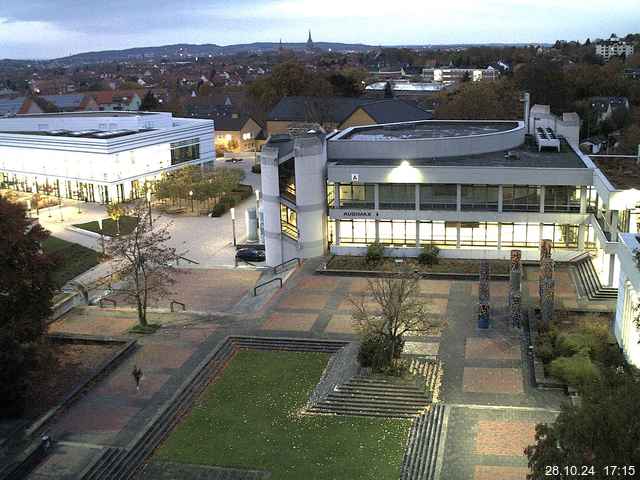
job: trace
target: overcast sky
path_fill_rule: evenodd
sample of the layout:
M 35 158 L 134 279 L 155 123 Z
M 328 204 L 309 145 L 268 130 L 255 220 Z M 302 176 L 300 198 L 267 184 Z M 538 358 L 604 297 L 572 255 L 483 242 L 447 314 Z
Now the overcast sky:
M 302 42 L 306 40 L 307 30 L 311 29 L 314 41 L 330 41 L 379 45 L 498 42 L 503 43 L 552 42 L 558 39 L 579 39 L 607 37 L 612 33 L 623 34 L 640 31 L 640 0 L 619 0 L 610 3 L 599 0 L 363 0 L 192 0 L 184 2 L 173 0 L 0 0 L 0 58 L 54 58 L 79 52 L 181 43 L 214 43 L 222 45 L 260 41 Z

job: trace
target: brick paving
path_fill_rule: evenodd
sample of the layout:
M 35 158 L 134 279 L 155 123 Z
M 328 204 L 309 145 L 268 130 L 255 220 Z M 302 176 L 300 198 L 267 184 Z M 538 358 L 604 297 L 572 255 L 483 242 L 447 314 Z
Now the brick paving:
M 517 368 L 490 368 L 464 367 L 463 388 L 464 392 L 476 393 L 503 394 L 519 394 L 523 393 L 523 381 L 521 369 Z
M 507 338 L 496 338 L 468 337 L 465 346 L 465 359 L 469 360 L 474 359 L 509 360 L 519 360 L 521 357 L 521 349 L 519 344 L 515 344 Z
M 525 467 L 492 466 L 491 466 L 481 465 L 476 465 L 473 480 L 526 480 L 528 469 Z
M 318 318 L 318 314 L 312 313 L 295 313 L 277 312 L 272 314 L 271 314 L 261 328 L 265 330 L 292 331 L 310 331 L 313 325 Z
M 531 422 L 513 421 L 498 421 L 482 420 L 478 422 L 478 428 L 476 436 L 475 453 L 483 455 L 520 456 L 528 445 L 534 443 L 535 435 L 535 423 Z

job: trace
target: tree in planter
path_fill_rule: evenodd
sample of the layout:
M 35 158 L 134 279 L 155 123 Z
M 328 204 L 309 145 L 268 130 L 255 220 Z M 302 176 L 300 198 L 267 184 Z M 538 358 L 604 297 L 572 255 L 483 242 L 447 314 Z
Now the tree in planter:
M 171 263 L 178 257 L 175 249 L 165 244 L 171 239 L 167 224 L 156 221 L 151 225 L 149 221 L 147 209 L 143 202 L 138 202 L 129 214 L 136 219 L 136 226 L 133 232 L 128 235 L 116 237 L 106 246 L 106 254 L 113 258 L 116 266 L 115 270 L 121 278 L 126 278 L 125 286 L 117 290 L 135 301 L 139 324 L 143 330 L 150 328 L 147 319 L 147 308 L 150 300 L 161 297 L 169 293 L 168 287 L 175 282 L 173 276 L 176 270 Z
M 424 302 L 420 297 L 419 275 L 401 273 L 392 276 L 368 280 L 368 294 L 372 296 L 374 301 L 365 293 L 357 297 L 351 297 L 351 302 L 354 308 L 352 315 L 354 324 L 363 338 L 363 349 L 373 349 L 378 358 L 375 363 L 378 370 L 395 367 L 395 360 L 399 358 L 404 344 L 404 337 L 408 332 L 419 333 L 425 333 L 434 328 L 442 325 L 441 321 L 429 313 Z
M 428 265 L 430 266 L 438 263 L 440 249 L 436 246 L 429 244 L 423 247 L 421 252 L 418 256 L 418 262 L 422 265 Z
M 640 395 L 640 383 L 634 375 L 627 373 L 618 373 L 614 371 L 602 376 L 602 380 L 588 387 L 582 394 L 582 401 L 579 406 L 564 404 L 558 418 L 552 424 L 540 424 L 536 426 L 536 443 L 525 450 L 532 473 L 527 478 L 534 479 L 545 478 L 547 465 L 580 465 L 593 466 L 597 473 L 595 478 L 603 478 L 598 476 L 605 466 L 616 465 L 635 465 L 635 472 L 625 472 L 629 478 L 635 478 L 640 472 L 640 404 L 637 400 Z
M 120 218 L 124 216 L 127 212 L 125 207 L 120 203 L 109 203 L 106 208 L 107 214 L 110 218 L 116 222 L 116 230 L 118 237 L 120 234 L 120 223 L 119 225 Z
M 371 243 L 367 248 L 366 259 L 368 263 L 373 264 L 379 263 L 382 259 L 384 255 L 384 246 L 379 243 Z
M 52 274 L 55 266 L 53 260 L 44 254 L 40 243 L 48 237 L 48 233 L 38 224 L 30 224 L 26 217 L 24 208 L 0 197 L 0 417 L 19 414 L 23 408 L 31 372 L 46 359 L 47 350 L 43 341 L 43 336 L 46 330 L 46 320 L 50 314 L 51 304 L 55 286 Z

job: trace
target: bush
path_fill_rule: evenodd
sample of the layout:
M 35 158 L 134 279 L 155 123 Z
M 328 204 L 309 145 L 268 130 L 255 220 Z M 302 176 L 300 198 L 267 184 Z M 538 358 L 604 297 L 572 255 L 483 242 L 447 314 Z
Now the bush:
M 544 363 L 549 363 L 553 359 L 554 355 L 554 348 L 552 339 L 547 333 L 542 335 L 538 336 L 536 340 L 535 351 L 536 356 Z
M 379 243 L 372 243 L 367 248 L 367 252 L 366 256 L 367 262 L 372 263 L 377 263 L 381 261 L 384 255 L 384 246 Z
M 552 361 L 550 365 L 550 371 L 551 375 L 573 386 L 580 387 L 594 382 L 599 379 L 599 371 L 597 367 L 587 355 L 580 354 L 576 354 L 570 357 L 560 357 Z
M 215 205 L 214 206 L 210 212 L 211 216 L 216 217 L 222 216 L 225 213 L 226 209 L 224 204 L 219 203 Z
M 391 338 L 380 334 L 369 333 L 365 335 L 362 341 L 358 355 L 358 359 L 362 367 L 369 367 L 378 372 L 398 372 L 402 370 L 396 366 L 392 365 L 391 356 L 391 350 L 392 342 Z M 396 359 L 400 358 L 405 343 L 403 338 L 397 338 L 395 341 L 395 346 L 393 358 Z
M 261 172 L 261 167 L 258 163 L 257 165 L 253 165 L 251 168 L 251 172 L 256 174 L 260 174 Z
M 418 262 L 423 265 L 433 265 L 438 263 L 438 259 L 440 251 L 440 249 L 436 246 L 430 244 L 426 245 L 422 248 L 422 252 L 418 256 Z

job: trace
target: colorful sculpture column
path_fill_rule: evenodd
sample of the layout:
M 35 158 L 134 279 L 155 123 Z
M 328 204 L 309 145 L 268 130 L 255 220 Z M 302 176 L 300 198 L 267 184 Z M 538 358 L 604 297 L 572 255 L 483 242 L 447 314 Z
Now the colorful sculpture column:
M 482 260 L 480 264 L 479 279 L 479 301 L 478 324 L 478 328 L 485 329 L 489 327 L 490 313 L 490 265 L 488 260 Z
M 541 240 L 541 252 L 539 276 L 540 288 L 540 304 L 541 316 L 543 324 L 548 327 L 553 319 L 555 300 L 555 282 L 553 277 L 554 265 L 553 261 L 551 257 L 552 244 L 552 240 Z
M 510 312 L 513 327 L 520 328 L 522 315 L 521 312 L 521 290 L 522 268 L 522 264 L 521 260 L 522 252 L 519 250 L 511 250 L 511 257 L 510 282 L 509 302 Z

